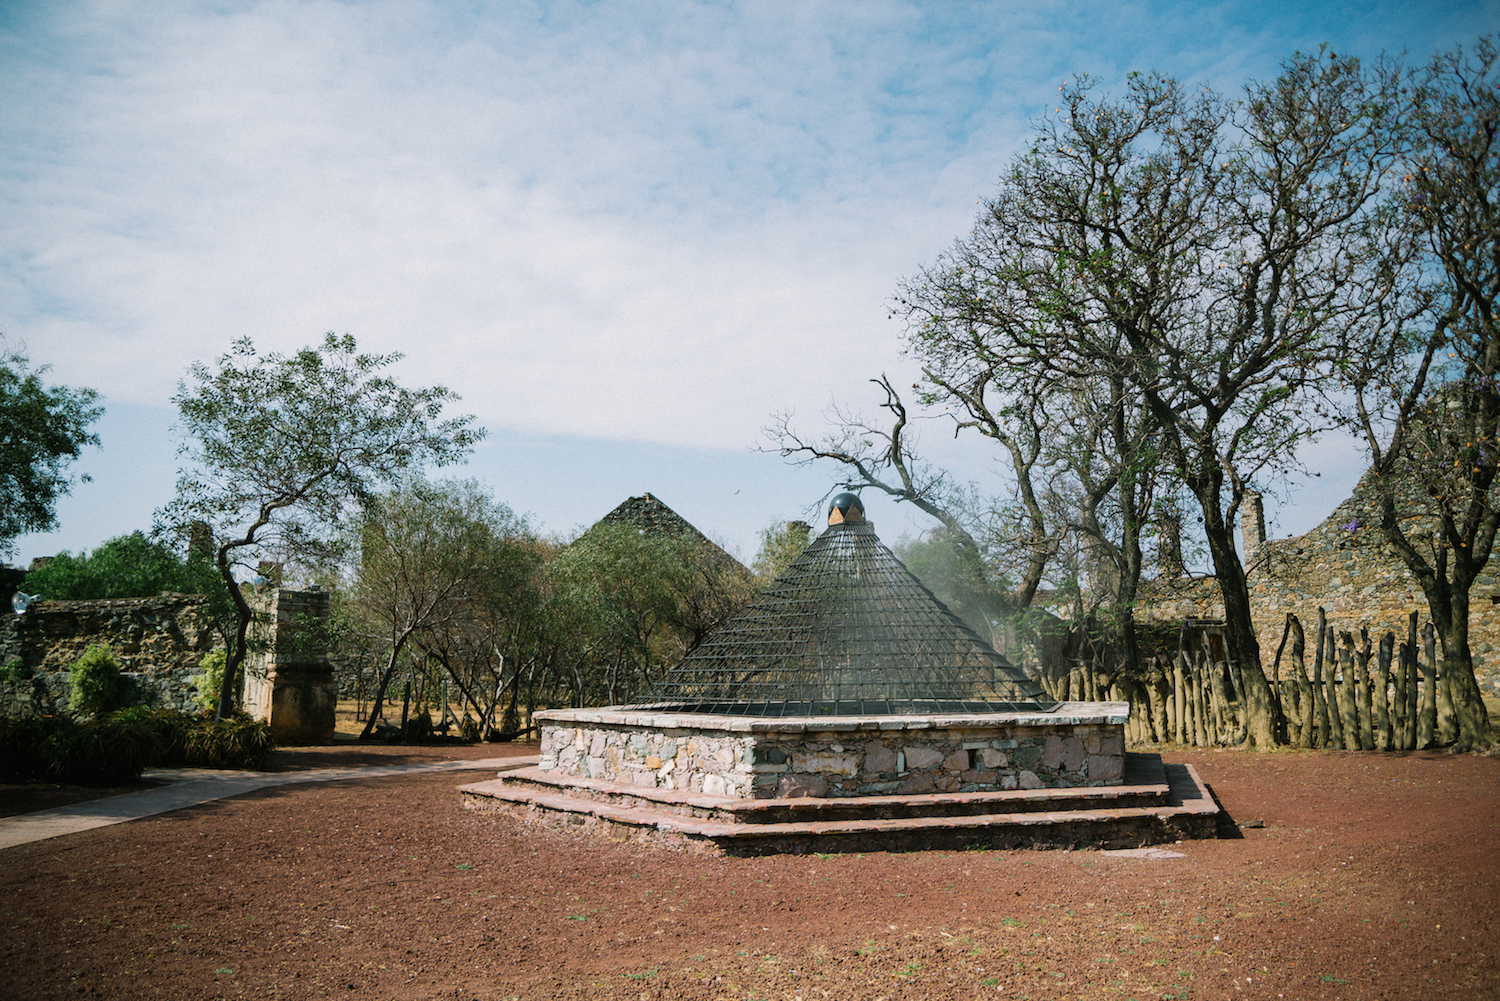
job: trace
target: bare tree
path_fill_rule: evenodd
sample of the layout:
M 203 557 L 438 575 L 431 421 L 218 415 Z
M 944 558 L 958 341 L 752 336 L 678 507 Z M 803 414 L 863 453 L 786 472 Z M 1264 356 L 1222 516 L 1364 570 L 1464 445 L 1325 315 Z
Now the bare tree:
M 1500 93 L 1497 89 L 1495 38 L 1480 39 L 1470 54 L 1457 50 L 1437 55 L 1413 82 L 1406 101 L 1404 158 L 1384 257 L 1393 271 L 1407 266 L 1414 283 L 1412 310 L 1372 329 L 1373 338 L 1350 352 L 1355 362 L 1348 370 L 1362 428 L 1373 457 L 1374 484 L 1379 492 L 1382 534 L 1422 586 L 1443 651 L 1444 670 L 1451 679 L 1461 748 L 1484 746 L 1494 738 L 1475 678 L 1468 634 L 1471 589 L 1489 561 L 1500 522 L 1500 334 L 1495 300 L 1500 288 Z
M 1325 52 L 1292 58 L 1273 82 L 1248 86 L 1242 105 L 1154 74 L 1133 76 L 1122 99 L 1094 99 L 1088 79 L 1066 86 L 1056 114 L 1044 119 L 1031 150 L 1017 159 L 969 238 L 903 290 L 910 344 L 937 392 L 972 406 L 973 386 L 1008 388 L 1020 381 L 1036 399 L 1063 398 L 1102 414 L 1119 464 L 1094 485 L 1128 488 L 1115 497 L 1123 540 L 1138 532 L 1146 496 L 1132 479 L 1149 466 L 1161 465 L 1196 498 L 1224 603 L 1231 657 L 1243 666 L 1255 742 L 1272 743 L 1274 705 L 1259 662 L 1244 567 L 1232 536 L 1235 514 L 1251 482 L 1289 460 L 1298 442 L 1322 426 L 1316 394 L 1335 361 L 1339 335 L 1370 315 L 1368 261 L 1348 251 L 1371 210 L 1390 154 L 1383 93 L 1353 61 Z

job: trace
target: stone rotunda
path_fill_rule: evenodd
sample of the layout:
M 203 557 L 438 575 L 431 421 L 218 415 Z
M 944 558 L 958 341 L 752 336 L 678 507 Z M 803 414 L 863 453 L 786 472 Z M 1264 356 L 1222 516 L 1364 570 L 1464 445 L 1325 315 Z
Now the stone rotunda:
M 529 821 L 597 829 L 616 837 L 637 837 L 737 853 L 1065 845 L 1127 847 L 1213 834 L 1217 807 L 1190 766 L 1164 766 L 1158 756 L 1124 752 L 1125 703 L 1059 703 L 946 609 L 877 538 L 857 497 L 846 493 L 833 499 L 827 530 L 764 592 L 664 676 L 638 705 L 539 711 L 542 739 L 539 760 L 462 790 L 466 808 L 518 815 Z

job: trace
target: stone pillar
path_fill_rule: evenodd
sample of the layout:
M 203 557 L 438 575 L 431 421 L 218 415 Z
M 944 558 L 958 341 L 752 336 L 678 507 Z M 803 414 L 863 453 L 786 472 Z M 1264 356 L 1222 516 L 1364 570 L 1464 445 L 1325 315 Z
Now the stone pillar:
M 333 738 L 338 691 L 337 682 L 327 656 L 325 627 L 329 610 L 329 594 L 324 591 L 277 589 L 270 592 L 264 603 L 265 618 L 256 631 L 257 640 L 246 661 L 244 705 L 253 718 L 269 721 L 275 741 L 284 745 L 329 743 Z
M 1182 553 L 1180 516 L 1175 512 L 1161 515 L 1158 522 L 1158 555 L 1159 577 L 1170 580 L 1178 580 L 1184 575 L 1184 567 Z
M 1262 497 L 1258 492 L 1246 491 L 1243 496 L 1241 514 L 1241 526 L 1242 546 L 1246 562 L 1252 561 L 1265 541 L 1266 531 Z

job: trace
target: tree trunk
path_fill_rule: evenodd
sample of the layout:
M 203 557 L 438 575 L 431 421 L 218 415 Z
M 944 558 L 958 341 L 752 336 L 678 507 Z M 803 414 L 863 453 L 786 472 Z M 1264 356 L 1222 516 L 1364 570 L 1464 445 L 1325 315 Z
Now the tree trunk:
M 1435 629 L 1429 621 L 1423 628 L 1424 651 L 1427 658 L 1438 665 L 1438 697 L 1439 701 L 1438 736 L 1444 746 L 1450 745 L 1456 742 L 1458 735 L 1458 727 L 1453 703 L 1451 678 L 1435 655 Z
M 1308 681 L 1305 660 L 1305 633 L 1299 619 L 1294 615 L 1289 615 L 1289 623 L 1292 633 L 1291 660 L 1293 679 L 1297 692 L 1299 732 L 1296 747 L 1311 748 L 1316 734 L 1316 708 L 1311 687 Z
M 1325 654 L 1326 614 L 1324 608 L 1318 607 L 1318 627 L 1315 639 L 1313 692 L 1317 726 L 1317 734 L 1316 747 L 1327 748 L 1331 746 L 1332 724 L 1326 698 L 1327 687 L 1325 679 Z
M 1199 501 L 1204 518 L 1204 529 L 1225 609 L 1226 658 L 1238 666 L 1242 684 L 1241 698 L 1249 745 L 1266 749 L 1275 745 L 1276 707 L 1261 663 L 1258 642 L 1254 632 L 1248 583 L 1233 538 L 1233 529 L 1224 519 L 1219 500 L 1223 481 L 1223 471 L 1215 466 L 1205 477 L 1189 477 L 1189 486 Z

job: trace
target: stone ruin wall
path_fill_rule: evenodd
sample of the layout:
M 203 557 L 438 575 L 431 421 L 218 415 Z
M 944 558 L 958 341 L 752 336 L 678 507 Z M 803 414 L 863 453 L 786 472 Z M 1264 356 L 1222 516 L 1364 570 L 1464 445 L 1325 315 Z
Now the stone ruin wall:
M 66 712 L 69 698 L 69 667 L 91 644 L 109 645 L 127 683 L 127 695 L 133 702 L 191 711 L 196 705 L 192 676 L 201 673 L 200 659 L 219 642 L 206 610 L 206 598 L 170 593 L 151 598 L 74 601 L 38 601 L 20 616 L 6 611 L 0 622 L 0 664 L 9 668 L 0 684 L 0 715 L 13 716 Z
M 833 731 L 756 734 L 680 729 L 655 730 L 600 724 L 543 727 L 540 768 L 576 777 L 734 798 L 843 797 L 1118 785 L 1123 777 L 1124 730 L 1118 724 L 912 731 L 896 733 Z
M 1258 498 L 1242 514 L 1242 544 L 1251 591 L 1252 616 L 1268 678 L 1289 612 L 1297 615 L 1307 635 L 1309 664 L 1316 633 L 1317 607 L 1324 606 L 1333 629 L 1352 633 L 1358 645 L 1360 627 L 1368 627 L 1374 647 L 1386 631 L 1394 631 L 1401 642 L 1407 635 L 1409 613 L 1419 612 L 1418 630 L 1429 620 L 1427 601 L 1419 584 L 1385 540 L 1378 526 L 1377 496 L 1366 475 L 1349 498 L 1313 530 L 1299 537 L 1266 541 Z M 1500 554 L 1496 552 L 1470 592 L 1470 643 L 1476 674 L 1491 691 L 1500 683 Z M 1222 619 L 1224 610 L 1217 582 L 1210 578 L 1183 579 L 1177 582 L 1145 581 L 1137 617 L 1141 621 L 1180 620 L 1184 617 Z M 1283 673 L 1288 662 L 1283 654 Z
M 198 708 L 195 676 L 202 673 L 201 658 L 224 641 L 214 628 L 203 596 L 166 593 L 157 597 L 77 601 L 41 600 L 19 616 L 8 612 L 0 620 L 0 666 L 8 667 L 0 684 L 0 717 L 66 713 L 70 696 L 69 667 L 90 645 L 108 645 L 126 681 L 126 702 L 191 712 Z M 296 702 L 299 716 L 314 715 L 331 719 L 337 691 L 318 624 L 327 617 L 329 598 L 326 592 L 273 589 L 251 597 L 251 603 L 266 619 L 252 625 L 252 648 L 246 664 L 246 707 L 270 712 L 271 688 L 279 675 L 281 698 Z M 287 742 L 301 735 L 299 728 L 284 732 Z M 264 692 L 264 706 L 252 706 L 252 698 Z

